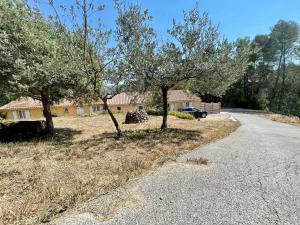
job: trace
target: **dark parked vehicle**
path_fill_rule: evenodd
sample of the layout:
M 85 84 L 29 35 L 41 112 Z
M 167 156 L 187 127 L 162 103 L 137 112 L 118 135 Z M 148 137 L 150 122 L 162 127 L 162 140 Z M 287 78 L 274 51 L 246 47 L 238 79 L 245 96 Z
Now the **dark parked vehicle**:
M 206 111 L 202 110 L 192 107 L 184 107 L 186 108 L 181 108 L 180 112 L 181 110 L 181 112 L 188 113 L 192 115 L 196 118 L 206 118 L 206 117 L 208 113 Z

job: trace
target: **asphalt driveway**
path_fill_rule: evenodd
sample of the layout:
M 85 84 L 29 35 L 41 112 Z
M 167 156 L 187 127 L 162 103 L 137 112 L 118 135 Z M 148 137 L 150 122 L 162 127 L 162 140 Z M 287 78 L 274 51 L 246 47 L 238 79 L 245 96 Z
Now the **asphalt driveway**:
M 133 190 L 141 197 L 141 201 L 118 210 L 115 215 L 108 220 L 101 222 L 91 214 L 81 214 L 61 220 L 58 224 L 97 224 L 116 225 L 120 224 L 133 225 L 167 225 L 234 224 L 265 224 L 300 224 L 300 127 L 274 122 L 254 115 L 239 113 L 231 113 L 234 117 L 241 121 L 242 126 L 231 136 L 181 157 L 175 162 L 167 164 L 157 171 L 142 178 L 135 184 Z M 194 159 L 196 158 L 207 158 L 210 162 L 208 166 L 202 166 L 186 163 L 186 159 Z

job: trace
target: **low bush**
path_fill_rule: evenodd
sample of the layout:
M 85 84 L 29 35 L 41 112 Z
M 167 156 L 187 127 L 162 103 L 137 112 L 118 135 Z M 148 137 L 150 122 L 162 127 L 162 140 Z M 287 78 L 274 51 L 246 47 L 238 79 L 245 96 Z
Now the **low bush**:
M 195 118 L 190 114 L 181 112 L 173 111 L 171 111 L 170 110 L 169 115 L 174 116 L 181 119 L 191 120 Z
M 7 115 L 3 113 L 0 113 L 0 123 L 4 122 L 6 118 Z
M 147 109 L 146 111 L 148 115 L 157 116 L 162 116 L 163 114 L 162 110 L 152 109 Z

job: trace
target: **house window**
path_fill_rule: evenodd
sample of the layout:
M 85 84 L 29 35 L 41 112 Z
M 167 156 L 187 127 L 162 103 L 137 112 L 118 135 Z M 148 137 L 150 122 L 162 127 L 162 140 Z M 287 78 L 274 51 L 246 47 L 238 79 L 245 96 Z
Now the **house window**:
M 26 115 L 25 111 L 19 111 L 17 112 L 18 114 L 18 118 L 21 119 L 26 119 Z
M 12 112 L 13 116 L 13 120 L 21 120 L 30 119 L 30 112 L 27 110 L 21 110 L 19 111 L 14 111 Z
M 98 112 L 102 111 L 102 109 L 101 105 L 95 105 L 93 108 L 94 112 Z
M 140 106 L 138 107 L 140 111 L 141 110 L 143 109 L 143 106 Z
M 68 108 L 65 108 L 64 111 L 64 113 L 69 113 L 69 112 Z
M 121 109 L 121 107 L 117 107 L 117 110 L 120 111 Z

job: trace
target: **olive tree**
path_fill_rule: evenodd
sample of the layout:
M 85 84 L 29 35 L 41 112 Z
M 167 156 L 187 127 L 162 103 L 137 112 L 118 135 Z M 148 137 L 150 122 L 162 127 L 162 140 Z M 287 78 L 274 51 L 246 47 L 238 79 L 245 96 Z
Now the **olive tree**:
M 234 43 L 230 43 L 226 40 L 221 38 L 219 32 L 219 27 L 212 24 L 207 13 L 201 14 L 196 6 L 194 9 L 184 13 L 184 18 L 183 23 L 178 23 L 174 20 L 172 29 L 168 30 L 171 40 L 160 46 L 156 53 L 156 71 L 147 75 L 147 80 L 150 80 L 152 85 L 160 89 L 163 105 L 163 119 L 161 129 L 167 129 L 168 103 L 168 90 L 183 82 L 188 83 L 190 89 L 195 91 L 199 88 L 204 89 L 224 89 L 228 87 L 230 83 L 234 82 L 236 76 L 243 74 L 247 57 L 243 57 L 248 53 L 243 49 L 238 49 Z M 226 82 L 226 86 L 222 81 Z
M 62 7 L 63 12 L 59 13 L 54 1 L 49 1 L 54 13 L 53 17 L 58 30 L 60 30 L 61 37 L 64 41 L 66 46 L 70 46 L 70 48 L 65 48 L 66 54 L 71 56 L 73 64 L 81 78 L 76 90 L 76 95 L 85 99 L 85 101 L 95 101 L 102 100 L 116 128 L 118 137 L 122 137 L 122 132 L 119 124 L 108 104 L 108 100 L 112 98 L 116 95 L 124 91 L 136 91 L 140 88 L 138 76 L 143 76 L 142 69 L 142 61 L 145 60 L 140 54 L 146 42 L 146 38 L 151 34 L 152 30 L 146 27 L 145 21 L 149 19 L 147 11 L 142 11 L 138 5 L 134 4 L 127 5 L 123 2 L 115 1 L 115 5 L 118 15 L 116 22 L 116 30 L 105 30 L 100 18 L 102 10 L 104 10 L 104 6 L 96 3 L 92 0 L 81 0 L 74 3 L 69 9 Z M 67 22 L 63 22 L 60 14 L 67 15 L 65 18 L 71 18 Z
M 5 0 L 0 3 L 1 16 L 0 29 L 0 34 L 3 38 L 1 42 L 1 53 L 7 56 L 1 60 L 2 71 L 1 76 L 6 77 L 5 84 L 9 86 L 8 94 L 13 93 L 17 96 L 27 96 L 42 101 L 43 107 L 43 112 L 46 119 L 46 128 L 48 133 L 53 134 L 54 129 L 50 107 L 53 102 L 69 95 L 70 93 L 69 89 L 72 85 L 74 80 L 68 66 L 68 59 L 61 50 L 56 32 L 52 25 L 41 15 L 39 11 L 28 6 L 26 1 L 11 1 Z M 2 51 L 8 45 L 7 52 Z

